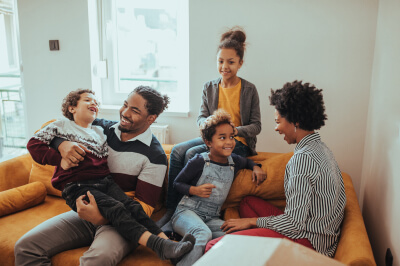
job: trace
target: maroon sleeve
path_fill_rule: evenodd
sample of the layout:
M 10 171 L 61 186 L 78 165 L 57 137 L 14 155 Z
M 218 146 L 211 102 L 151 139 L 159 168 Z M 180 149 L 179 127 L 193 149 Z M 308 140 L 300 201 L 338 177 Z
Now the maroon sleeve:
M 32 157 L 34 161 L 42 165 L 46 165 L 46 164 L 50 165 L 57 166 L 60 164 L 61 160 L 61 155 L 55 150 L 51 148 L 45 143 L 37 139 L 33 138 L 31 138 L 27 144 L 27 148 Z

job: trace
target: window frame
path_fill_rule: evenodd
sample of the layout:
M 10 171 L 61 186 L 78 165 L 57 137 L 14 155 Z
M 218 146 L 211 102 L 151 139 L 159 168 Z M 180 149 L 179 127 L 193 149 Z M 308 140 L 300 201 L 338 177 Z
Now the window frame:
M 117 90 L 120 81 L 118 65 L 118 40 L 116 37 L 116 21 L 115 17 L 116 11 L 116 0 L 98 0 L 97 4 L 98 34 L 97 40 L 99 44 L 98 52 L 99 56 L 98 61 L 94 63 L 94 78 L 97 79 L 96 93 L 101 95 L 99 100 L 103 103 L 100 108 L 105 111 L 114 111 L 119 108 L 128 95 L 128 92 L 121 92 Z M 179 4 L 179 10 L 180 14 L 177 31 L 182 34 L 178 34 L 179 52 L 179 58 L 177 84 L 177 92 L 173 93 L 160 91 L 161 94 L 167 94 L 171 100 L 169 107 L 164 113 L 173 116 L 188 117 L 189 111 L 189 25 L 188 12 L 189 14 L 188 0 L 177 0 Z M 155 82 L 156 78 L 150 81 Z M 162 77 L 161 80 L 167 80 Z M 112 101 L 107 101 L 112 98 Z

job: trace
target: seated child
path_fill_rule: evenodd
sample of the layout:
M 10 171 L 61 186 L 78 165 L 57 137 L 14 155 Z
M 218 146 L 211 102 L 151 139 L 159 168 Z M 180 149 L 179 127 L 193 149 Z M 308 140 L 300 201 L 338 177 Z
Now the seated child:
M 180 193 L 184 195 L 171 219 L 173 230 L 179 234 L 183 235 L 189 233 L 196 237 L 196 243 L 192 251 L 186 254 L 177 265 L 192 265 L 203 255 L 207 241 L 225 234 L 220 227 L 224 222 L 220 217 L 220 210 L 227 196 L 233 181 L 237 172 L 242 169 L 249 169 L 253 170 L 253 182 L 257 180 L 257 185 L 264 181 L 266 177 L 266 173 L 255 163 L 251 160 L 232 153 L 235 146 L 234 132 L 234 128 L 231 122 L 230 115 L 222 109 L 219 109 L 206 119 L 200 128 L 202 137 L 210 152 L 199 153 L 193 157 L 177 177 L 174 183 L 174 188 Z
M 178 259 L 192 249 L 195 241 L 193 235 L 186 235 L 181 242 L 174 242 L 168 239 L 159 227 L 145 213 L 140 203 L 128 197 L 123 191 L 113 180 L 107 164 L 108 148 L 105 135 L 101 126 L 91 126 L 98 114 L 98 104 L 92 91 L 79 89 L 70 93 L 64 98 L 62 106 L 63 115 L 69 119 L 58 120 L 41 129 L 29 140 L 27 147 L 33 159 L 40 164 L 47 164 L 56 166 L 52 179 L 52 186 L 62 191 L 62 196 L 70 207 L 75 211 L 77 198 L 90 192 L 94 197 L 100 212 L 116 229 L 121 235 L 131 242 L 145 245 L 154 250 L 161 259 Z M 82 144 L 88 149 L 88 153 L 78 167 L 68 168 L 60 154 L 49 146 L 54 137 L 59 137 Z

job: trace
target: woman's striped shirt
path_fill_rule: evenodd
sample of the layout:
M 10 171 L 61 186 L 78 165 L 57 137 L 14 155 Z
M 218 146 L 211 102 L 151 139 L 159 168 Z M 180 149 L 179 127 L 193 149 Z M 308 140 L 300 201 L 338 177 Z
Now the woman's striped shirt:
M 283 215 L 258 218 L 257 223 L 257 227 L 266 228 L 273 230 L 293 239 L 307 238 L 312 244 L 316 251 L 328 256 L 333 257 L 338 243 L 340 232 L 340 226 L 343 219 L 346 202 L 346 198 L 343 180 L 340 170 L 330 149 L 322 142 L 318 133 L 313 133 L 303 138 L 297 145 L 294 151 L 294 154 L 286 166 L 284 185 L 286 200 L 286 207 Z

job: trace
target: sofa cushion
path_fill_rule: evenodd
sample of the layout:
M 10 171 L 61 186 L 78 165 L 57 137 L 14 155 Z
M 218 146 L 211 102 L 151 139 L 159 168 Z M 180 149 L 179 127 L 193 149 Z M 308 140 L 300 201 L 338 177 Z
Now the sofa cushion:
M 230 191 L 224 204 L 222 210 L 231 207 L 237 207 L 245 196 L 250 196 L 250 195 L 259 197 L 265 200 L 278 200 L 285 199 L 284 186 L 284 177 L 286 165 L 292 156 L 293 152 L 277 155 L 260 162 L 262 166 L 261 168 L 267 173 L 267 178 L 260 186 L 256 187 L 255 183 L 252 182 L 252 170 L 241 170 L 238 174 L 231 187 Z
M 0 217 L 5 215 L 23 210 L 36 205 L 44 201 L 46 194 L 46 189 L 42 183 L 38 182 L 32 183 L 15 188 L 0 192 Z
M 61 197 L 61 191 L 58 190 L 53 187 L 51 183 L 51 179 L 55 170 L 55 166 L 47 165 L 43 165 L 39 164 L 34 161 L 33 160 L 29 179 L 29 183 L 36 182 L 42 182 L 44 185 L 46 189 L 48 194 Z M 42 128 L 55 121 L 57 120 L 53 119 L 43 124 L 41 127 Z M 39 131 L 38 129 L 35 133 Z
M 43 183 L 46 189 L 48 194 L 61 197 L 61 191 L 58 190 L 53 187 L 51 183 L 51 179 L 53 175 L 55 168 L 54 166 L 48 165 L 41 165 L 33 161 L 29 179 L 29 183 L 35 182 L 39 182 Z
M 0 265 L 14 265 L 14 247 L 17 240 L 27 232 L 36 226 L 45 221 L 59 214 L 70 210 L 69 206 L 65 204 L 65 200 L 59 197 L 48 195 L 42 203 L 32 207 L 0 218 L 0 248 L 1 252 L 0 259 Z M 68 260 L 64 265 L 71 265 Z M 79 266 L 79 263 L 74 264 Z
M 257 155 L 252 156 L 248 157 L 250 159 L 257 163 L 261 163 L 261 162 L 276 156 L 279 155 L 283 154 L 282 153 L 278 153 L 264 152 L 257 152 Z
M 122 261 L 117 264 L 119 266 L 147 266 L 151 265 L 160 266 L 172 266 L 170 260 L 160 260 L 154 251 L 147 247 L 141 245 L 133 251 L 128 254 Z M 84 252 L 88 250 L 88 247 L 84 247 L 65 251 L 54 256 L 51 258 L 52 265 L 64 265 L 62 266 L 70 265 L 79 266 L 79 259 L 83 254 Z

